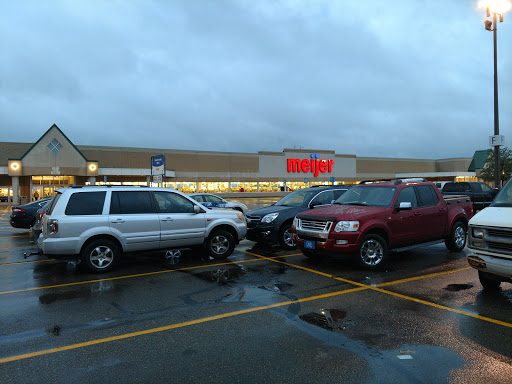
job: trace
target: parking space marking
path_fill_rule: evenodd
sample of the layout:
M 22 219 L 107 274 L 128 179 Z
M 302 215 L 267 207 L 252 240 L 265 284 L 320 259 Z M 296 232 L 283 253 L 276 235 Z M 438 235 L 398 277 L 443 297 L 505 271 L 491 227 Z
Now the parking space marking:
M 331 297 L 367 289 L 359 287 L 310 297 L 301 299 L 287 301 L 279 303 L 275 303 L 270 305 L 251 308 L 203 318 L 169 325 L 110 337 L 79 343 L 69 345 L 35 352 L 12 356 L 0 359 L 0 364 L 21 360 L 33 357 L 41 356 L 74 349 L 121 340 L 170 330 L 189 326 L 232 317 L 289 305 Z
M 123 279 L 154 275 L 174 272 L 188 270 L 203 268 L 237 264 L 257 261 L 261 261 L 261 258 L 252 259 L 237 261 L 221 263 L 187 267 L 175 269 L 167 270 L 169 269 L 144 273 L 140 274 L 120 276 L 108 278 L 91 280 L 86 281 L 52 285 L 51 286 L 35 287 L 17 290 L 7 291 L 1 291 L 0 294 L 1 295 L 24 292 L 69 286 L 87 284 L 104 281 L 118 280 Z M 277 257 L 283 258 L 287 257 L 296 256 L 300 254 L 294 254 L 292 255 L 283 255 Z
M 265 257 L 266 256 L 258 256 L 261 258 L 273 261 L 273 262 L 280 263 L 328 277 L 338 280 L 346 282 L 375 291 L 402 298 L 411 301 L 456 313 L 507 327 L 512 328 L 512 324 L 491 318 L 460 310 L 419 299 L 379 288 L 381 286 L 386 286 L 403 283 L 407 281 L 411 281 L 462 271 L 472 267 L 467 267 L 420 276 L 374 285 L 367 285 L 346 279 L 327 274 L 304 267 Z M 244 252 L 252 255 L 256 255 L 249 252 Z

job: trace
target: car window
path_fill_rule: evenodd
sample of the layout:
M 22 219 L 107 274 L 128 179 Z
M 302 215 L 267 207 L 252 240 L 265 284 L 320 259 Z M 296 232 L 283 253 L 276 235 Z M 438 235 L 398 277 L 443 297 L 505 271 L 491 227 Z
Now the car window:
M 443 189 L 443 192 L 470 192 L 470 187 L 468 183 L 446 183 Z
M 321 192 L 311 200 L 310 204 L 314 204 L 319 203 L 320 205 L 324 205 L 331 204 L 332 201 L 335 200 L 333 191 L 329 190 Z
M 201 203 L 204 202 L 204 198 L 203 195 L 190 195 L 190 197 L 194 199 L 196 201 Z
M 482 188 L 480 184 L 478 183 L 474 183 L 472 184 L 471 185 L 472 191 L 476 193 L 480 193 L 482 192 Z
M 414 187 L 405 187 L 400 193 L 397 200 L 396 206 L 399 207 L 400 203 L 405 202 L 410 202 L 411 204 L 412 209 L 414 209 L 418 206 L 416 194 L 414 190 Z
M 299 190 L 292 192 L 275 203 L 276 206 L 285 206 L 298 207 L 307 204 L 318 192 L 318 190 L 305 189 L 303 190 Z
M 341 196 L 342 194 L 346 192 L 346 190 L 342 189 L 335 189 L 337 190 L 332 190 L 334 195 L 334 200 L 335 200 Z
M 344 205 L 357 205 L 364 206 L 385 207 L 389 207 L 393 200 L 397 190 L 397 187 L 363 186 L 360 186 L 351 188 L 340 196 L 334 203 Z
M 223 201 L 222 199 L 216 196 L 212 195 L 204 195 L 205 202 L 211 202 L 218 203 L 222 203 Z
M 112 194 L 110 214 L 132 214 L 155 213 L 151 200 L 151 196 L 149 191 L 114 191 Z
M 51 201 L 49 206 L 47 210 L 47 213 L 50 214 L 52 213 L 56 205 L 58 200 L 59 200 L 62 195 L 62 193 L 58 192 Z
M 159 192 L 154 192 L 155 199 L 157 203 L 158 208 L 160 213 L 194 213 L 194 203 L 182 196 L 172 192 Z
M 484 183 L 480 183 L 480 186 L 483 192 L 488 192 L 492 190 L 492 188 L 488 185 Z
M 79 192 L 71 194 L 67 206 L 65 210 L 65 215 L 98 215 L 102 214 L 106 194 L 105 190 L 100 192 Z
M 434 190 L 433 186 L 429 185 L 423 185 L 419 186 L 416 186 L 416 187 L 418 194 L 419 201 L 419 205 L 423 207 L 434 206 L 438 204 L 439 200 L 437 195 Z

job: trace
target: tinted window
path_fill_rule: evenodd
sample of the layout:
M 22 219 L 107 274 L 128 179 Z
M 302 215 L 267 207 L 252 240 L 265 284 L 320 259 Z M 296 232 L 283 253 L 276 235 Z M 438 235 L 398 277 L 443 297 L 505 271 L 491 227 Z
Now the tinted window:
M 446 183 L 443 189 L 443 192 L 470 192 L 470 188 L 468 183 Z
M 129 214 L 150 213 L 154 213 L 151 201 L 151 196 L 149 191 L 120 191 L 112 193 L 111 209 L 110 214 Z
M 484 183 L 481 183 L 480 185 L 482 189 L 482 191 L 487 192 L 491 191 L 493 189 L 490 186 Z
M 318 189 L 302 189 L 304 190 L 299 190 L 292 192 L 275 203 L 276 206 L 288 206 L 297 207 L 305 205 L 318 193 Z
M 346 192 L 346 190 L 336 189 L 337 190 L 333 190 L 334 195 L 334 199 L 335 199 L 339 198 L 342 194 Z
M 71 194 L 65 211 L 65 215 L 97 215 L 102 214 L 103 208 L 106 192 L 104 191 L 102 192 L 80 192 Z
M 473 192 L 477 193 L 481 193 L 482 192 L 482 188 L 480 184 L 478 183 L 473 183 L 472 185 L 471 183 L 471 188 Z
M 418 186 L 416 187 L 417 189 L 419 201 L 419 205 L 424 207 L 433 206 L 437 205 L 439 201 L 437 194 L 435 192 L 433 187 L 429 185 L 421 185 L 423 186 Z
M 405 202 L 410 202 L 413 209 L 418 207 L 416 194 L 414 190 L 414 187 L 405 187 L 400 193 L 397 200 L 396 206 L 399 207 L 400 203 Z
M 194 213 L 194 204 L 190 201 L 184 197 L 175 193 L 169 192 L 155 192 L 154 195 L 158 206 L 159 212 L 164 213 Z
M 335 200 L 333 191 L 329 190 L 325 191 L 323 191 L 313 198 L 310 204 L 315 204 L 326 205 L 331 204 L 332 201 Z

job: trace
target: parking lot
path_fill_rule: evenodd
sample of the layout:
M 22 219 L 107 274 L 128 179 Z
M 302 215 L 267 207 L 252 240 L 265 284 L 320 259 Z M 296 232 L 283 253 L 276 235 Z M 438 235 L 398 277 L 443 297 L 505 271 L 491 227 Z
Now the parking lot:
M 512 285 L 504 282 L 497 293 L 483 291 L 475 270 L 469 267 L 465 258 L 468 252 L 449 253 L 443 244 L 393 254 L 387 268 L 373 272 L 363 270 L 350 260 L 339 261 L 325 260 L 313 262 L 297 251 L 284 251 L 276 247 L 259 247 L 247 240 L 241 242 L 231 257 L 219 262 L 198 251 L 186 251 L 176 265 L 165 264 L 162 252 L 125 257 L 114 271 L 104 274 L 91 274 L 73 263 L 36 256 L 23 260 L 23 253 L 35 249 L 29 230 L 11 228 L 9 224 L 9 207 L 0 205 L 0 381 L 5 382 L 78 382 L 325 383 L 416 383 L 508 383 L 512 376 Z M 269 203 L 256 199 L 243 199 L 251 209 Z

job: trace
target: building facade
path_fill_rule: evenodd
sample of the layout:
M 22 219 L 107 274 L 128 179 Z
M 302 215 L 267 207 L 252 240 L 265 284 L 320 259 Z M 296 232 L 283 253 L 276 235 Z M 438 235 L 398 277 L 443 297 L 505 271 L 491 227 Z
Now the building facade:
M 34 143 L 0 142 L 0 202 L 15 204 L 23 203 L 54 194 L 56 189 L 74 185 L 147 185 L 171 187 L 186 192 L 238 193 L 242 192 L 276 192 L 292 190 L 320 184 L 351 184 L 362 180 L 404 177 L 424 177 L 433 181 L 462 180 L 477 180 L 475 171 L 467 172 L 473 158 L 434 159 L 418 159 L 359 157 L 349 154 L 338 154 L 330 150 L 285 149 L 281 152 L 262 151 L 255 153 L 222 152 L 76 145 L 54 124 Z M 152 176 L 151 158 L 162 154 L 165 158 L 165 167 L 161 178 Z

